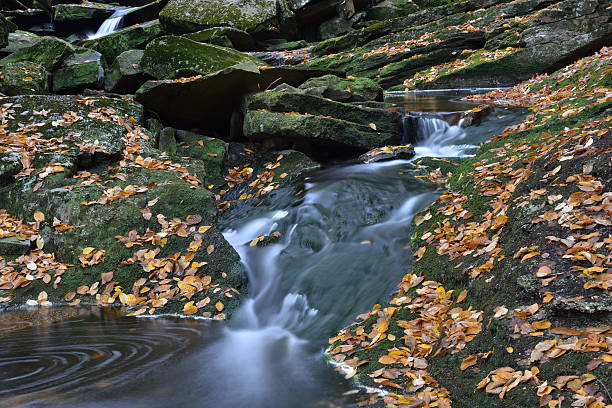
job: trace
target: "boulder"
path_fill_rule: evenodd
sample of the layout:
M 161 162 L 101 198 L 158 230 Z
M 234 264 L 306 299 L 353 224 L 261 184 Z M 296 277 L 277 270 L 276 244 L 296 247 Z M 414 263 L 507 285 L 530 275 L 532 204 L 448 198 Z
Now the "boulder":
M 117 9 L 117 7 L 102 4 L 92 3 L 83 3 L 81 4 L 59 4 L 54 7 L 53 21 L 57 29 L 61 31 L 65 31 L 70 30 L 74 32 L 75 25 L 85 29 L 88 26 L 94 26 L 98 25 L 113 14 Z
M 151 41 L 146 47 L 140 63 L 140 69 L 145 73 L 157 79 L 169 79 L 197 75 L 206 75 L 234 65 L 241 64 L 264 65 L 264 63 L 255 58 L 232 49 L 209 44 L 196 42 L 183 37 L 173 36 L 164 36 Z
M 341 102 L 376 101 L 383 101 L 383 91 L 382 87 L 372 80 L 367 78 L 341 78 L 334 75 L 326 75 L 319 77 L 310 79 L 299 86 L 299 89 L 308 90 L 308 93 Z
M 371 163 L 395 160 L 409 160 L 413 158 L 415 154 L 414 148 L 410 145 L 402 145 L 398 146 L 386 146 L 374 149 L 360 156 L 359 155 L 359 160 L 365 163 Z
M 10 237 L 6 238 L 0 238 L 0 256 L 13 255 L 22 255 L 26 253 L 30 250 L 30 241 L 26 239 L 27 240 L 21 240 L 16 237 Z
M 266 148 L 279 149 L 292 148 L 313 156 L 325 159 L 332 155 L 348 156 L 358 152 L 363 153 L 374 148 L 391 144 L 399 144 L 403 133 L 400 114 L 384 109 L 366 108 L 344 103 L 337 102 L 306 94 L 293 92 L 268 91 L 246 96 L 243 101 L 244 117 L 243 134 L 250 141 L 262 142 Z
M 177 130 L 175 135 L 178 148 L 176 153 L 178 156 L 189 157 L 199 160 L 203 163 L 206 169 L 207 179 L 214 184 L 220 184 L 223 179 L 223 167 L 228 151 L 228 143 L 218 139 L 201 135 L 190 131 L 181 130 Z M 218 181 L 211 181 L 216 179 Z
M 161 12 L 159 18 L 166 31 L 174 33 L 185 33 L 218 26 L 229 26 L 240 30 L 255 31 L 267 28 L 272 25 L 279 28 L 279 17 L 277 13 L 277 0 L 171 0 Z
M 0 67 L 0 92 L 8 96 L 21 95 L 49 94 L 49 73 L 42 65 L 27 61 L 22 62 L 11 62 Z
M 105 78 L 105 90 L 109 92 L 133 93 L 150 77 L 141 71 L 139 64 L 144 52 L 143 50 L 129 50 L 122 53 L 117 57 L 112 65 L 107 70 Z
M 290 41 L 292 42 L 282 41 L 266 45 L 266 51 L 288 51 L 295 50 L 303 48 L 308 47 L 308 43 L 303 40 L 297 41 Z
M 176 154 L 177 148 L 175 133 L 176 133 L 175 129 L 170 127 L 165 127 L 167 128 L 162 129 L 159 135 L 158 146 L 159 150 L 170 155 Z
M 183 173 L 149 165 L 146 160 L 166 160 L 151 144 L 151 138 L 147 131 L 141 129 L 138 156 L 130 160 L 120 153 L 127 147 L 122 140 L 127 131 L 123 121 L 133 117 L 129 127 L 133 129 L 142 119 L 142 107 L 130 101 L 100 97 L 86 99 L 69 96 L 3 97 L 0 102 L 12 110 L 6 129 L 10 132 L 41 132 L 44 138 L 56 138 L 57 148 L 51 153 L 34 149 L 33 168 L 0 188 L 0 200 L 8 213 L 24 220 L 32 220 L 36 210 L 45 214 L 45 220 L 40 223 L 39 234 L 44 242 L 44 252 L 53 253 L 57 261 L 72 264 L 69 268 L 56 274 L 53 284 L 43 284 L 43 273 L 33 273 L 36 279 L 26 286 L 13 290 L 14 302 L 23 302 L 42 290 L 46 290 L 52 303 L 63 302 L 66 294 L 83 285 L 96 288 L 80 300 L 90 303 L 96 300 L 95 294 L 112 294 L 114 285 L 119 285 L 129 294 L 137 281 L 136 287 L 147 286 L 151 292 L 137 291 L 133 293 L 145 297 L 149 305 L 163 289 L 158 282 L 167 276 L 175 287 L 167 297 L 174 298 L 155 307 L 160 312 L 181 312 L 187 300 L 179 301 L 181 291 L 174 282 L 194 273 L 209 280 L 189 295 L 190 300 L 197 302 L 208 297 L 210 301 L 205 306 L 200 303 L 200 312 L 217 315 L 216 303 L 222 301 L 227 317 L 238 306 L 240 294 L 246 292 L 246 277 L 238 255 L 225 239 L 216 224 L 217 211 L 213 195 L 206 187 L 206 167 L 198 160 L 173 159 L 173 165 L 185 168 L 192 177 L 189 182 L 179 177 Z M 163 240 L 153 243 L 145 240 L 133 247 L 118 238 L 164 231 Z M 139 249 L 146 249 L 169 268 L 152 268 L 135 255 Z M 114 189 L 128 191 L 136 186 L 140 189 L 137 194 L 127 194 L 102 203 L 100 199 Z M 60 173 L 36 174 L 50 163 L 62 164 Z M 82 264 L 82 256 L 92 251 L 94 247 L 99 263 Z M 113 270 L 112 282 L 104 281 L 101 275 Z M 184 231 L 168 233 L 179 221 Z M 98 157 L 93 152 L 92 147 L 109 151 Z M 76 146 L 87 139 L 90 144 L 83 150 Z M 79 159 L 78 155 L 90 156 L 90 163 Z M 43 114 L 35 112 L 42 107 L 51 111 Z M 145 207 L 153 217 L 143 216 Z M 0 252 L 6 252 L 4 246 L 0 242 Z M 76 174 L 77 170 L 92 170 Z
M 41 37 L 33 33 L 18 30 L 8 34 L 8 45 L 1 49 L 0 50 L 0 56 L 4 57 L 18 50 L 32 45 L 36 41 Z
M 54 37 L 41 37 L 29 46 L 27 46 L 19 49 L 0 60 L 0 67 L 12 62 L 21 62 L 28 61 L 42 65 L 48 71 L 52 71 L 60 67 L 65 60 L 74 53 L 74 47 L 65 41 Z
M 202 126 L 209 130 L 220 131 L 219 136 L 227 136 L 227 123 L 223 121 L 230 118 L 232 112 L 238 104 L 242 95 L 266 89 L 273 84 L 287 82 L 297 86 L 310 78 L 327 74 L 336 71 L 312 69 L 301 67 L 284 67 L 259 69 L 256 64 L 248 63 L 233 66 L 212 74 L 176 80 L 147 81 L 136 93 L 136 99 L 148 108 L 156 112 L 165 123 L 177 127 L 184 128 L 186 124 Z
M 251 36 L 245 31 L 230 27 L 215 27 L 184 35 L 188 39 L 198 42 L 204 42 L 226 47 L 232 47 L 240 51 L 253 51 L 256 47 L 255 43 Z
M 403 16 L 417 12 L 420 7 L 411 0 L 384 0 L 367 10 L 367 18 L 370 20 L 387 20 Z
M 25 30 L 29 30 L 34 27 L 49 23 L 51 19 L 48 11 L 32 8 L 25 10 L 10 10 L 3 11 L 4 16 L 9 19 L 12 29 L 9 31 L 13 31 L 17 29 Z
M 162 32 L 160 22 L 155 20 L 143 24 L 127 27 L 106 36 L 96 39 L 83 41 L 80 45 L 85 47 L 94 49 L 102 54 L 107 64 L 111 65 L 119 54 L 132 49 L 142 49 L 153 39 L 160 36 Z
M 217 125 L 226 127 L 222 119 L 227 116 L 238 102 L 241 95 L 258 90 L 259 70 L 255 64 L 244 65 L 227 68 L 221 71 L 206 76 L 174 80 L 147 81 L 136 93 L 136 99 L 149 109 L 156 112 L 164 123 L 180 127 L 187 125 Z
M 63 62 L 62 66 L 53 73 L 53 91 L 59 93 L 77 91 L 87 88 L 97 89 L 101 88 L 104 82 L 104 61 L 102 56 L 99 52 L 86 48 L 78 47 L 75 52 Z

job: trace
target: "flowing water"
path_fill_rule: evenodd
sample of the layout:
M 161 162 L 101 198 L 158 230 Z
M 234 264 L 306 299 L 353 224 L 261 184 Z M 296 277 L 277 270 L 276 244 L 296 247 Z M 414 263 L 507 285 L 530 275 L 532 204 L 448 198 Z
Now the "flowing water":
M 88 38 L 90 40 L 99 38 L 113 33 L 119 29 L 123 21 L 125 15 L 133 9 L 127 8 L 116 10 L 109 18 L 104 21 L 95 34 L 89 35 Z
M 405 273 L 410 270 L 411 254 L 408 246 L 412 217 L 436 198 L 438 192 L 413 174 L 412 161 L 396 160 L 377 164 L 342 164 L 313 172 L 305 178 L 303 195 L 279 194 L 275 199 L 274 209 L 240 208 L 226 214 L 220 219 L 226 238 L 240 254 L 249 274 L 249 296 L 228 323 L 167 318 L 119 318 L 112 309 L 87 311 L 70 319 L 54 319 L 28 327 L 27 319 L 14 319 L 3 326 L 20 328 L 0 339 L 0 407 L 147 407 L 191 406 L 198 407 L 355 407 L 353 397 L 356 385 L 337 374 L 321 355 L 329 336 L 386 297 Z M 446 156 L 459 157 L 473 154 L 478 144 L 521 118 L 519 113 L 497 109 L 477 127 L 448 126 L 438 108 L 425 110 L 417 123 L 417 156 Z M 275 244 L 262 248 L 248 246 L 252 238 L 276 231 L 281 232 L 281 239 Z M 463 105 L 447 101 L 443 113 Z M 410 102 L 392 101 L 412 112 Z

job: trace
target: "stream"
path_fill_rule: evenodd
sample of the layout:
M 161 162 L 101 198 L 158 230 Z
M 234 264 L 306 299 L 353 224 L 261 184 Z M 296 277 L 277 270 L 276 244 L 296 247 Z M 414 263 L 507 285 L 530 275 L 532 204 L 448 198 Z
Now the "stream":
M 249 295 L 228 323 L 167 317 L 148 318 L 120 317 L 117 310 L 90 308 L 63 310 L 20 310 L 0 317 L 0 338 L 0 407 L 218 407 L 355 407 L 354 395 L 357 385 L 336 373 L 322 355 L 329 337 L 386 297 L 411 267 L 410 237 L 412 216 L 437 198 L 438 193 L 431 185 L 414 176 L 414 161 L 426 156 L 462 157 L 474 154 L 479 144 L 524 117 L 522 112 L 497 108 L 476 127 L 448 126 L 442 113 L 468 109 L 475 105 L 454 100 L 463 92 L 452 91 L 389 95 L 385 101 L 407 111 L 420 112 L 415 159 L 368 164 L 342 163 L 309 173 L 304 180 L 304 194 L 278 194 L 271 209 L 241 207 L 220 217 L 226 238 L 239 252 L 249 274 Z M 282 235 L 278 243 L 262 248 L 248 246 L 252 238 L 277 231 Z

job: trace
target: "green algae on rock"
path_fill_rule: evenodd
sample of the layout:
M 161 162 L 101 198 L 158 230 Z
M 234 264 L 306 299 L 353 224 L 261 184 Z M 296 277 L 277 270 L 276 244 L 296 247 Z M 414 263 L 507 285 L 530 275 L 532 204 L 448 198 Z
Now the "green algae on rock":
M 21 62 L 10 62 L 0 67 L 0 92 L 9 96 L 20 95 L 49 94 L 49 89 L 50 75 L 42 65 L 27 61 Z

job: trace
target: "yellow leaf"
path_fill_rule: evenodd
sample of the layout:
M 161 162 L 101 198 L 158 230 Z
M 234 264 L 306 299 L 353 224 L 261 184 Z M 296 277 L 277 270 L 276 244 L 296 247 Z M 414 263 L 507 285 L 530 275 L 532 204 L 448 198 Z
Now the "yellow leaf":
M 514 350 L 513 347 L 507 347 L 506 350 L 508 353 L 512 354 Z
M 387 331 L 389 324 L 389 322 L 387 321 L 383 321 L 378 328 L 378 332 L 381 333 L 383 333 Z
M 87 247 L 83 249 L 82 254 L 87 255 L 91 253 L 96 249 L 92 247 Z
M 459 295 L 456 301 L 458 303 L 459 303 L 465 299 L 467 295 L 467 290 L 463 290 Z
M 194 304 L 194 301 L 188 301 L 184 306 L 183 310 L 183 314 L 187 315 L 191 315 L 197 313 L 198 309 Z
M 461 364 L 460 369 L 463 371 L 472 366 L 476 365 L 477 361 L 477 360 L 476 356 L 472 355 L 470 355 L 464 359 Z
M 376 130 L 377 130 L 377 128 L 375 124 L 374 123 L 370 123 L 369 126 L 371 129 Z
M 34 216 L 35 221 L 40 222 L 44 221 L 45 217 L 43 213 L 39 211 L 35 211 Z
M 392 364 L 396 363 L 396 359 L 388 355 L 384 355 L 379 358 L 378 362 L 382 364 Z
M 202 226 L 198 228 L 198 233 L 202 233 L 201 234 L 206 232 L 212 227 L 210 226 Z
M 224 304 L 222 302 L 218 301 L 215 305 L 215 307 L 220 313 L 224 308 Z

